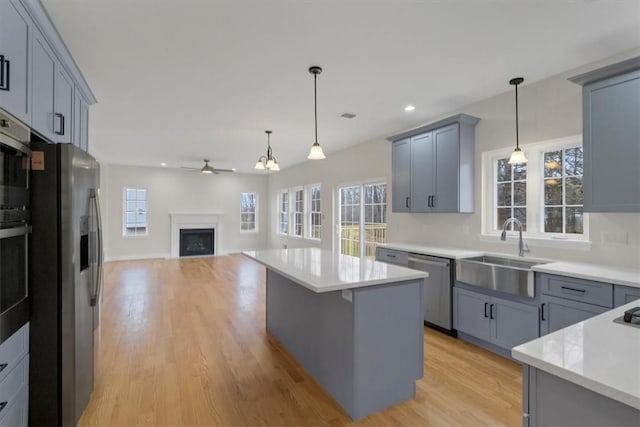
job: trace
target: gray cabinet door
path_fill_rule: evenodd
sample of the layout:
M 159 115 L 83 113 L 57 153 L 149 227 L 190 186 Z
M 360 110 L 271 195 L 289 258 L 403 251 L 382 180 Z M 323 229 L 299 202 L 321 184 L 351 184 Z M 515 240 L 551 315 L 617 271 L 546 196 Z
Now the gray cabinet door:
M 432 197 L 435 193 L 434 188 L 435 175 L 434 164 L 433 134 L 430 132 L 425 134 L 416 136 L 411 138 L 411 203 L 413 212 L 427 212 L 432 210 L 430 203 Z
M 454 311 L 455 327 L 458 331 L 486 341 L 490 341 L 492 337 L 491 324 L 489 313 L 490 297 L 463 289 L 454 286 Z
M 431 210 L 437 212 L 457 212 L 459 209 L 458 205 L 459 195 L 459 166 L 460 162 L 459 153 L 459 125 L 456 123 L 433 131 L 435 159 L 434 165 L 435 169 L 435 190 Z
M 89 107 L 87 103 L 83 100 L 81 100 L 81 111 L 80 122 L 81 124 L 80 148 L 87 152 L 89 151 L 88 146 L 89 148 Z
M 5 0 L 0 2 L 0 106 L 25 123 L 30 125 L 31 103 L 29 88 L 30 84 L 29 73 L 29 65 L 31 50 L 31 41 L 30 30 L 32 25 L 31 21 L 21 5 L 16 1 L 9 1 Z
M 499 298 L 491 297 L 490 316 L 492 319 L 492 326 L 493 342 L 497 345 L 504 348 L 509 349 L 521 344 L 527 342 L 540 336 L 539 317 L 538 307 L 524 304 Z
M 73 121 L 72 142 L 74 146 L 81 147 L 81 97 L 79 91 L 74 91 L 73 112 Z
M 640 70 L 587 85 L 583 89 L 584 177 L 584 212 L 640 212 L 640 119 Z
M 56 72 L 56 76 L 54 86 L 55 91 L 54 94 L 55 107 L 54 116 L 54 132 L 56 135 L 56 142 L 63 143 L 72 143 L 71 137 L 73 124 L 73 94 L 74 86 L 72 80 L 63 68 L 57 63 Z
M 392 208 L 393 212 L 409 212 L 411 209 L 411 155 L 410 138 L 393 142 L 392 147 Z
M 640 300 L 640 288 L 631 287 L 619 285 L 615 285 L 614 292 L 614 306 L 618 307 L 636 300 Z
M 32 123 L 32 128 L 43 136 L 51 141 L 56 141 L 56 136 L 54 130 L 54 85 L 56 69 L 56 60 L 47 42 L 34 26 L 33 55 L 33 64 Z
M 601 313 L 610 310 L 610 308 L 568 300 L 547 295 L 541 295 L 541 335 L 550 333 L 582 321 Z

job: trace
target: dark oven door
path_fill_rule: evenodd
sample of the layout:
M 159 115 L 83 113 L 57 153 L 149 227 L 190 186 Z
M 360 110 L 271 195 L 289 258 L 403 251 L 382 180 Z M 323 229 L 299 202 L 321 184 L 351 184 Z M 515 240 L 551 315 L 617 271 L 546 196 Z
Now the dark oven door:
M 29 186 L 30 158 L 31 152 L 29 148 L 23 144 L 4 135 L 1 135 L 0 140 L 0 227 L 3 228 L 13 227 L 28 222 L 29 190 Z
M 28 239 L 30 232 L 30 226 L 0 229 L 0 342 L 4 341 L 28 321 L 29 315 L 27 266 Z

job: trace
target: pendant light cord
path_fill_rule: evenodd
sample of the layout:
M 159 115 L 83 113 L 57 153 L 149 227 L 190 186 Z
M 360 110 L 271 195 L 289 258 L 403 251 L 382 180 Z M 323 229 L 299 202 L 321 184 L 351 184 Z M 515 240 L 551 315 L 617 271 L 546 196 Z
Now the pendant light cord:
M 317 73 L 314 73 L 314 114 L 315 134 L 315 142 L 317 145 L 317 94 L 317 82 L 316 84 L 317 78 Z
M 516 111 L 516 139 L 517 149 L 519 149 L 519 127 L 518 108 L 518 84 L 515 84 L 515 91 Z

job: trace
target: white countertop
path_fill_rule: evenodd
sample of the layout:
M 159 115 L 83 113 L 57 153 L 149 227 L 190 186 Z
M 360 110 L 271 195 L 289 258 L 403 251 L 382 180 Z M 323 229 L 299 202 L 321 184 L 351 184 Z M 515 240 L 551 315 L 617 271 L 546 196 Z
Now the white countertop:
M 429 276 L 424 272 L 394 265 L 340 254 L 317 248 L 301 248 L 297 249 L 278 249 L 251 251 L 244 251 L 243 254 L 264 265 L 268 268 L 288 278 L 317 293 L 348 289 L 424 278 Z
M 547 273 L 597 281 L 608 283 L 633 287 L 640 287 L 640 270 L 627 269 L 616 267 L 608 267 L 589 264 L 574 263 L 568 262 L 554 262 L 546 264 L 536 265 L 532 269 L 537 272 Z
M 631 406 L 640 410 L 640 328 L 613 323 L 613 319 L 623 316 L 624 311 L 636 306 L 640 306 L 640 301 L 633 302 L 513 348 L 512 355 L 515 359 L 610 398 Z
M 457 259 L 466 258 L 485 255 L 485 251 L 464 250 L 452 248 L 434 247 L 410 244 L 394 243 L 385 243 L 383 244 L 378 244 L 377 246 L 390 249 L 394 249 L 404 251 L 442 257 L 452 259 Z

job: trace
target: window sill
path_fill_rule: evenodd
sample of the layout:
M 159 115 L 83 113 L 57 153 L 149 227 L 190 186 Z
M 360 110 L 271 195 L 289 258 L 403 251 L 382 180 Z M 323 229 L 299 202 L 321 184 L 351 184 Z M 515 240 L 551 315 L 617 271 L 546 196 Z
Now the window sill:
M 149 236 L 148 232 L 147 234 L 141 235 L 131 235 L 123 234 L 122 236 L 123 238 L 140 239 L 148 238 Z
M 588 240 L 576 240 L 553 238 L 523 236 L 523 240 L 531 247 L 543 247 L 561 249 L 571 249 L 589 251 L 591 248 L 592 242 Z M 509 234 L 506 241 L 501 241 L 499 234 L 483 234 L 479 235 L 479 240 L 483 242 L 512 244 L 517 243 L 518 239 L 517 232 L 515 235 Z
M 257 230 L 240 230 L 240 234 L 257 234 L 260 232 Z

